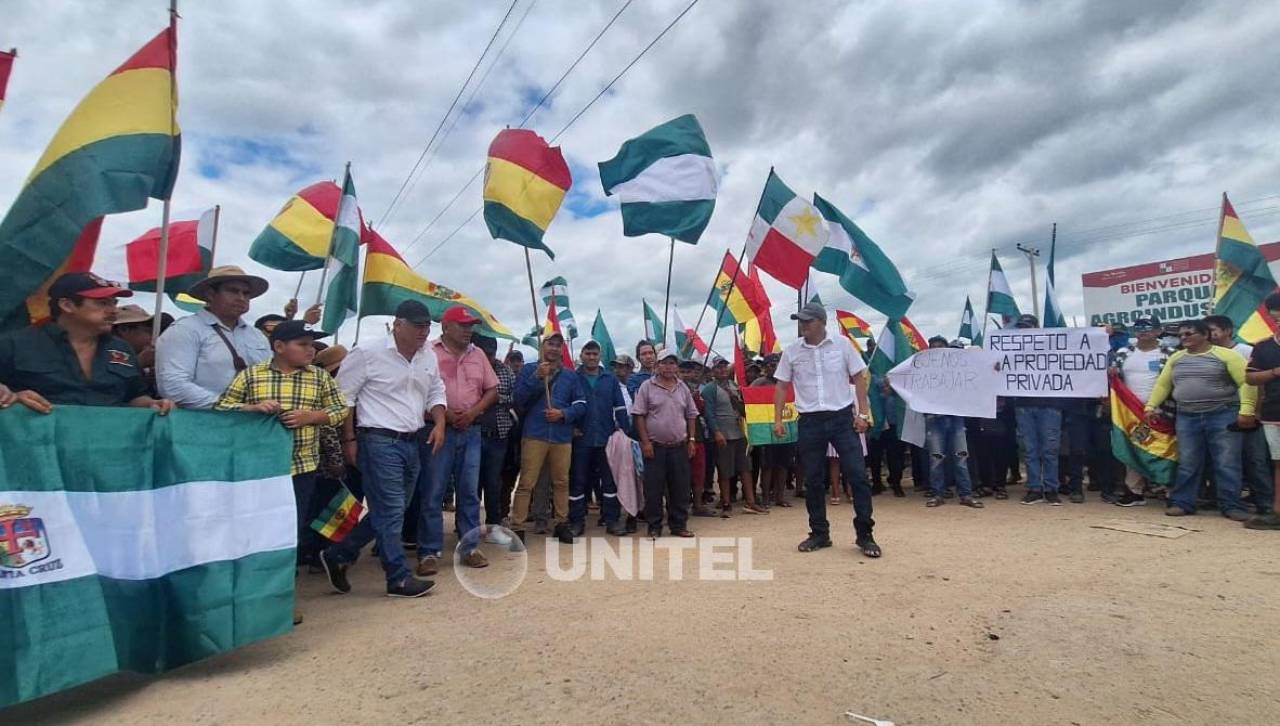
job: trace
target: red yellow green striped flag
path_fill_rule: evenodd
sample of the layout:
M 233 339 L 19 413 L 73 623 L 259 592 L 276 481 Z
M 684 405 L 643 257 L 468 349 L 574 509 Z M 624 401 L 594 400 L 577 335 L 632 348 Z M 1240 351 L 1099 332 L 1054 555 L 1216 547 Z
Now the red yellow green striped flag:
M 485 221 L 494 239 L 505 239 L 529 248 L 541 249 L 554 259 L 554 253 L 543 243 L 543 235 L 558 211 L 572 181 L 569 168 L 558 146 L 551 148 L 543 138 L 528 129 L 505 129 L 496 136 L 489 149 L 483 194 Z
M 0 108 L 2 108 L 6 95 L 6 91 L 13 63 L 17 55 L 16 48 L 6 52 L 0 51 Z
M 732 254 L 726 251 L 719 271 L 708 299 L 708 305 L 718 313 L 717 328 L 733 324 L 745 324 L 754 318 L 768 316 L 771 305 L 753 265 L 745 275 Z
M 510 330 L 475 300 L 465 294 L 430 281 L 413 271 L 390 244 L 375 231 L 369 228 L 366 232 L 366 258 L 359 316 L 378 315 L 393 315 L 396 308 L 401 302 L 411 299 L 419 301 L 426 305 L 434 319 L 439 320 L 448 306 L 461 305 L 483 321 L 477 327 L 490 336 L 514 340 L 518 339 Z
M 779 438 L 773 430 L 775 386 L 749 386 L 741 388 L 745 406 L 748 442 L 754 446 L 797 442 L 798 415 L 794 403 L 794 392 L 789 388 L 782 419 L 786 429 L 786 436 Z
M 250 258 L 270 268 L 285 271 L 304 271 L 324 268 L 329 249 L 339 205 L 343 195 L 342 189 L 333 181 L 322 181 L 304 188 L 288 200 L 279 212 L 253 242 L 248 253 Z
M 926 339 L 914 324 L 904 315 L 899 322 L 900 328 L 911 348 L 911 353 L 918 352 L 928 347 Z
M 1177 444 L 1173 425 L 1170 420 L 1162 418 L 1151 424 L 1144 420 L 1144 404 L 1113 372 L 1110 378 L 1111 386 L 1110 400 L 1112 425 L 1111 438 L 1112 452 L 1117 459 L 1143 475 L 1149 481 L 1156 484 L 1172 484 L 1176 475 L 1178 455 Z
M 836 310 L 836 318 L 841 331 L 850 341 L 858 352 L 864 352 L 864 347 L 860 340 L 871 338 L 871 329 L 870 324 L 852 312 L 841 310 Z
M 365 508 L 345 487 L 341 487 L 327 506 L 310 525 L 311 529 L 335 543 L 343 541 L 350 532 L 359 522 Z
M 1251 344 L 1271 336 L 1277 332 L 1263 306 L 1265 298 L 1275 290 L 1277 285 L 1264 256 L 1249 234 L 1224 192 L 1222 202 L 1215 268 L 1216 275 L 1213 313 L 1230 317 L 1234 324 L 1237 338 Z
M 104 215 L 143 209 L 150 198 L 167 199 L 172 194 L 180 152 L 180 135 L 176 120 L 177 97 L 175 92 L 176 28 L 171 24 L 91 90 L 65 120 L 34 167 L 0 226 L 0 328 L 26 326 L 30 316 L 23 302 L 63 268 L 90 224 Z

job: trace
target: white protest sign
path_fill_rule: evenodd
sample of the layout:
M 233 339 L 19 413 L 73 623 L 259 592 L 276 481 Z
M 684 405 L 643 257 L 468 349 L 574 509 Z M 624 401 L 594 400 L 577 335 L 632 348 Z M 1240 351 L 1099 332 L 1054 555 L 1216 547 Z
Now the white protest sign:
M 1093 398 L 1106 396 L 1108 392 L 1107 372 L 1109 347 L 1105 331 L 1099 328 L 1056 328 L 1052 329 L 1004 329 L 990 332 L 986 339 L 988 350 L 996 354 L 1001 381 L 999 395 L 1013 397 Z
M 1002 374 L 997 371 L 998 356 L 989 351 L 975 348 L 968 349 L 939 348 L 920 351 L 890 371 L 887 376 L 891 386 L 912 410 L 928 414 L 939 414 L 987 418 L 996 418 L 996 398 L 1002 387 Z

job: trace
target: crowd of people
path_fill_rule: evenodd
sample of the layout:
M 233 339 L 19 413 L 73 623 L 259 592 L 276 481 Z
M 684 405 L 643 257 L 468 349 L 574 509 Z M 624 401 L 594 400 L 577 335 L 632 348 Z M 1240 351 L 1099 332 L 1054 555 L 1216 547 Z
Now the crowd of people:
M 906 470 L 929 508 L 955 501 L 979 510 L 985 498 L 1006 499 L 1025 474 L 1024 505 L 1083 503 L 1088 490 L 1121 507 L 1139 506 L 1163 497 L 1169 516 L 1188 516 L 1208 507 L 1255 529 L 1278 529 L 1275 480 L 1280 474 L 1280 343 L 1270 338 L 1251 348 L 1237 344 L 1230 319 L 1217 316 L 1177 324 L 1173 340 L 1156 319 L 1110 328 L 1113 371 L 1143 403 L 1149 421 L 1173 416 L 1179 449 L 1178 472 L 1172 482 L 1149 481 L 1112 457 L 1110 408 L 1106 399 L 1003 398 L 992 420 L 929 414 L 924 447 L 907 443 L 895 426 L 902 402 L 846 336 L 828 332 L 825 308 L 812 302 L 793 314 L 800 336 L 782 351 L 745 364 L 745 382 L 774 388 L 774 440 L 788 439 L 783 412 L 792 395 L 798 416 L 794 442 L 749 446 L 744 395 L 728 359 L 686 360 L 645 340 L 608 362 L 594 340 L 581 345 L 576 366 L 567 366 L 562 335 L 545 336 L 532 363 L 512 348 L 499 360 L 497 340 L 477 332 L 481 321 L 461 306 L 447 308 L 437 321 L 419 300 L 401 302 L 386 337 L 348 349 L 323 343 L 315 307 L 296 320 L 296 304 L 249 324 L 244 316 L 269 283 L 230 265 L 214 269 L 188 292 L 205 306 L 190 316 L 162 321 L 160 337 L 152 341 L 153 317 L 136 305 L 117 305 L 132 292 L 89 273 L 65 273 L 48 288 L 51 318 L 46 324 L 0 336 L 0 409 L 19 404 L 42 414 L 59 405 L 133 406 L 165 415 L 175 408 L 270 415 L 293 432 L 292 478 L 297 510 L 299 564 L 323 570 L 335 591 L 349 593 L 348 567 L 373 542 L 390 597 L 420 597 L 432 588 L 446 544 L 444 512 L 451 512 L 463 567 L 486 568 L 481 541 L 507 545 L 530 530 L 569 542 L 586 534 L 592 515 L 609 536 L 630 537 L 643 521 L 648 536 L 692 537 L 695 517 L 764 516 L 803 497 L 810 530 L 798 548 L 805 553 L 833 545 L 827 505 L 852 504 L 855 547 L 868 558 L 883 555 L 873 536 L 873 497 L 887 491 L 904 498 Z M 633 516 L 624 510 L 606 449 L 620 431 L 641 449 L 643 508 Z M 330 544 L 307 526 L 343 486 L 366 503 L 368 513 L 343 540 Z M 1265 302 L 1270 315 L 1280 323 L 1279 293 Z M 964 345 L 936 335 L 929 347 Z M 1017 327 L 1040 327 L 1034 316 L 1022 315 Z

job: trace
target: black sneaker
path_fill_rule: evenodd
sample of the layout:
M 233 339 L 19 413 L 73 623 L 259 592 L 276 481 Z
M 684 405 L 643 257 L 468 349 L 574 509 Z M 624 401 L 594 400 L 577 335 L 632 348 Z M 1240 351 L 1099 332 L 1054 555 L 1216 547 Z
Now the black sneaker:
M 327 550 L 321 550 L 318 558 L 329 581 L 333 590 L 340 594 L 347 594 L 352 590 L 346 574 L 348 565 L 331 559 Z
M 818 549 L 832 547 L 832 542 L 829 537 L 824 537 L 811 534 L 806 540 L 802 541 L 798 547 L 799 551 L 804 552 L 810 552 Z
M 1260 514 L 1245 522 L 1243 526 L 1248 529 L 1265 530 L 1280 530 L 1280 517 L 1274 512 L 1268 512 L 1270 513 Z
M 1028 490 L 1025 494 L 1021 501 L 1021 504 L 1030 505 L 1044 503 L 1046 500 L 1044 496 L 1041 492 L 1037 491 Z
M 1063 503 L 1057 491 L 1049 491 L 1044 493 L 1044 500 L 1052 506 L 1062 506 Z
M 422 580 L 412 577 L 408 577 L 398 582 L 387 584 L 387 597 L 410 598 L 416 598 L 425 595 L 431 590 L 434 585 L 434 581 L 428 580 Z
M 1074 492 L 1069 495 L 1070 501 L 1074 504 L 1081 504 L 1085 502 L 1085 495 L 1081 492 Z
M 1124 491 L 1114 503 L 1118 506 L 1124 507 L 1145 506 L 1147 502 L 1143 496 L 1137 495 L 1130 491 Z

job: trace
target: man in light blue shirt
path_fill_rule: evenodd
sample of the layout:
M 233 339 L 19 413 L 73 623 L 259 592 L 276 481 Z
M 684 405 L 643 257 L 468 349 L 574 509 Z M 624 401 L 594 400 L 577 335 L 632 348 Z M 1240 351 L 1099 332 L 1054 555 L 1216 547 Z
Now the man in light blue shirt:
M 222 266 L 212 269 L 207 278 L 193 285 L 188 294 L 206 302 L 205 308 L 193 315 L 177 321 L 158 339 L 156 346 L 156 378 L 162 397 L 172 399 L 182 408 L 211 409 L 238 371 L 273 357 L 267 337 L 242 319 L 249 309 L 250 301 L 266 291 L 268 284 L 265 279 L 246 274 L 236 266 Z

